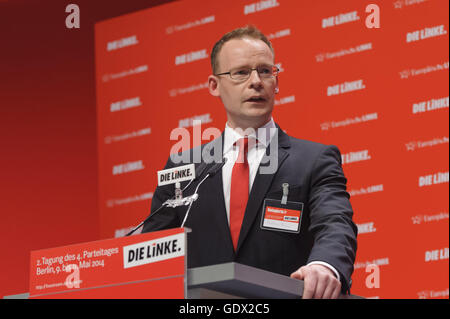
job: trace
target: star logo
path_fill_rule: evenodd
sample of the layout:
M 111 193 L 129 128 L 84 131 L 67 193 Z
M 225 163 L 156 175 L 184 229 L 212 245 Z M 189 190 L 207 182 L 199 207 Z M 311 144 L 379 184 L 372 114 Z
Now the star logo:
M 328 130 L 330 128 L 330 124 L 329 122 L 325 122 L 320 124 L 322 130 Z
M 393 4 L 395 9 L 401 9 L 403 5 L 403 1 L 401 0 L 397 0 L 399 1 L 395 1 Z
M 414 151 L 416 147 L 417 143 L 415 142 L 410 142 L 405 144 L 407 151 Z
M 177 94 L 177 90 L 175 89 L 173 89 L 169 91 L 169 95 L 172 97 L 175 97 Z
M 421 299 L 428 299 L 429 297 L 429 291 L 423 291 L 416 293 L 418 294 L 418 298 Z
M 323 53 L 319 53 L 321 54 L 318 54 L 314 57 L 316 57 L 316 62 L 323 62 L 325 58 L 325 55 Z
M 423 219 L 422 216 L 418 215 L 417 216 L 411 217 L 413 224 L 419 224 L 421 223 Z
M 410 70 L 404 70 L 400 72 L 399 72 L 401 80 L 402 79 L 407 79 L 410 75 Z
M 166 30 L 166 34 L 171 34 L 175 31 L 174 30 L 173 26 L 169 26 L 171 27 L 167 27 Z

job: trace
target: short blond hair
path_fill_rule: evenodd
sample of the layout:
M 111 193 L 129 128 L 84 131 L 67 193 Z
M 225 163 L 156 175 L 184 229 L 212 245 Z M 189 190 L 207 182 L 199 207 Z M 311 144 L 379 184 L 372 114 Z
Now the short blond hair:
M 258 29 L 252 25 L 247 25 L 247 26 L 235 29 L 225 34 L 214 46 L 212 50 L 210 58 L 211 60 L 211 66 L 214 75 L 218 70 L 218 55 L 224 44 L 229 41 L 233 39 L 237 39 L 250 38 L 260 40 L 267 44 L 274 56 L 274 50 L 271 43 L 265 35 Z

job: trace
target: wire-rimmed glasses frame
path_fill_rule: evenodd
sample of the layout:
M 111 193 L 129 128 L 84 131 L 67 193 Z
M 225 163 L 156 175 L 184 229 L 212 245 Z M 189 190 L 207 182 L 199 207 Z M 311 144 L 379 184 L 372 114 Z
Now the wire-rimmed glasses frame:
M 263 65 L 255 68 L 245 67 L 238 68 L 228 71 L 230 72 L 225 72 L 214 75 L 218 76 L 225 75 L 229 75 L 232 80 L 242 81 L 246 81 L 251 75 L 252 71 L 257 71 L 260 78 L 265 79 L 272 78 L 278 76 L 279 70 L 277 66 L 271 65 Z

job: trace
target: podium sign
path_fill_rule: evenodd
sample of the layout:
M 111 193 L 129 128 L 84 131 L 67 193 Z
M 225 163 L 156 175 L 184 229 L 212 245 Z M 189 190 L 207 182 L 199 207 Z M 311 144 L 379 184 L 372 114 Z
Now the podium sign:
M 30 266 L 30 298 L 181 298 L 185 298 L 187 293 L 186 282 L 186 228 L 177 228 L 132 236 L 91 242 L 35 251 L 31 251 Z

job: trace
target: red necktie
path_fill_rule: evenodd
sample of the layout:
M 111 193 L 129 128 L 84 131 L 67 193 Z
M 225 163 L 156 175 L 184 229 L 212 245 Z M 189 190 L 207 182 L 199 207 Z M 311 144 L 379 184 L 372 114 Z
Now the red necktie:
M 248 138 L 242 138 L 236 142 L 239 148 L 239 153 L 238 158 L 233 166 L 231 182 L 230 201 L 230 230 L 234 248 L 236 250 L 240 231 L 249 195 L 249 167 L 247 159 L 248 143 Z

